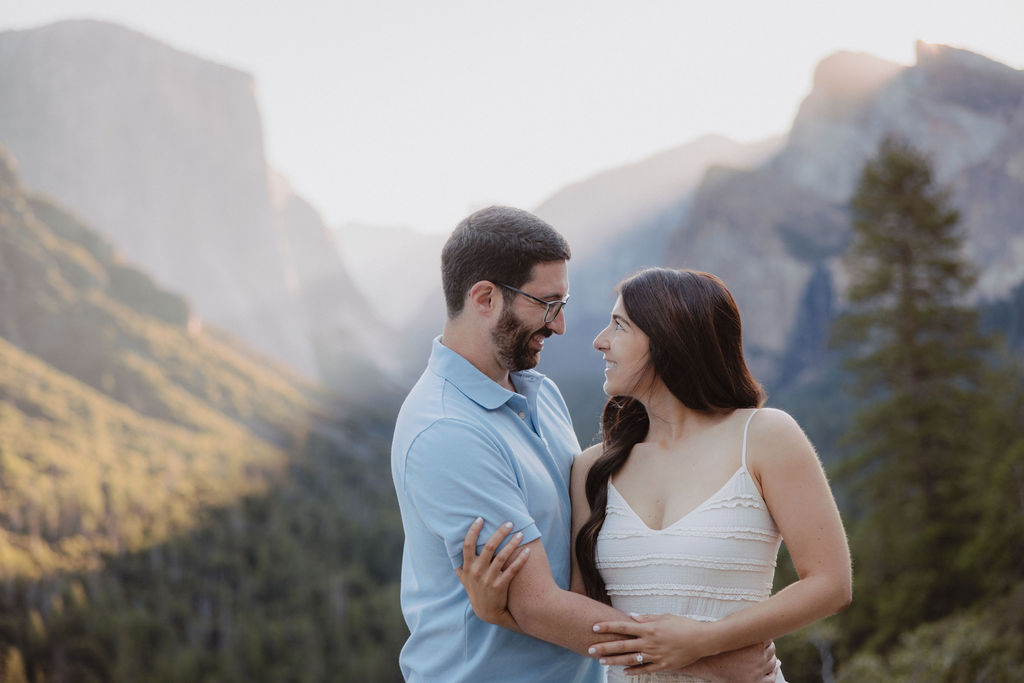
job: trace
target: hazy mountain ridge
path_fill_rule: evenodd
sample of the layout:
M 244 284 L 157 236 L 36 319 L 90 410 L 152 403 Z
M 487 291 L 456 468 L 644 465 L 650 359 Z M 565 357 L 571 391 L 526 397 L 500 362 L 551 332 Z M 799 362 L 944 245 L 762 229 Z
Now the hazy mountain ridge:
M 97 566 L 99 555 L 158 541 L 182 526 L 204 506 L 230 502 L 234 497 L 260 490 L 281 473 L 289 450 L 331 421 L 317 391 L 289 372 L 190 325 L 185 301 L 156 287 L 146 275 L 121 261 L 113 247 L 72 215 L 45 200 L 25 194 L 6 152 L 0 147 L 0 406 L 3 410 L 4 496 L 0 509 L 11 546 L 6 552 L 5 571 L 37 563 L 48 570 Z M 124 301 L 118 278 L 128 278 L 132 300 Z M 159 489 L 135 487 L 149 476 L 160 482 Z M 45 552 L 29 541 L 40 536 L 51 545 Z M 57 496 L 57 517 L 53 517 L 47 496 Z
M 566 311 L 569 323 L 565 339 L 549 343 L 541 366 L 558 381 L 578 420 L 577 431 L 585 442 L 593 436 L 602 399 L 599 355 L 590 348 L 593 337 L 606 321 L 615 282 L 645 264 L 705 269 L 721 276 L 737 298 L 744 317 L 746 353 L 755 373 L 773 396 L 805 382 L 819 383 L 837 372 L 825 346 L 831 321 L 843 305 L 847 278 L 840 259 L 851 233 L 848 203 L 863 164 L 886 133 L 901 136 L 931 154 L 939 181 L 949 186 L 967 236 L 966 251 L 979 270 L 978 303 L 988 306 L 1007 298 L 1024 279 L 1024 78 L 1024 73 L 963 50 L 919 43 L 917 65 L 907 67 L 862 54 L 838 53 L 821 61 L 815 72 L 814 83 L 782 145 L 746 166 L 710 163 L 694 187 L 661 204 L 673 207 L 657 217 L 640 204 L 633 207 L 632 219 L 615 218 L 619 227 L 601 235 L 602 247 L 590 249 L 586 223 L 597 215 L 587 198 L 613 191 L 604 180 L 616 174 L 598 174 L 592 184 L 585 181 L 543 206 L 559 206 L 554 225 L 568 235 L 576 256 L 570 264 L 574 299 Z
M 359 318 L 362 330 L 375 327 L 338 259 L 331 263 L 332 237 L 315 210 L 296 211 L 294 192 L 272 196 L 254 81 L 248 74 L 183 53 L 139 33 L 115 25 L 93 21 L 68 21 L 28 30 L 0 32 L 0 139 L 18 160 L 26 186 L 54 197 L 102 231 L 128 259 L 146 269 L 161 284 L 185 295 L 197 314 L 312 378 L 339 377 L 339 362 L 365 372 L 367 346 L 359 333 L 337 334 L 340 324 Z
M 585 259 L 621 234 L 669 215 L 678 215 L 685 207 L 688 196 L 695 188 L 708 168 L 713 165 L 723 165 L 741 168 L 753 167 L 777 150 L 782 141 L 773 139 L 752 143 L 739 143 L 719 135 L 708 135 L 634 163 L 603 171 L 566 187 L 545 200 L 533 210 L 536 214 L 556 226 L 569 240 L 576 258 Z
M 816 73 L 815 86 L 802 105 L 784 148 L 760 169 L 734 173 L 722 179 L 709 176 L 695 194 L 693 209 L 671 235 L 666 261 L 669 265 L 701 268 L 719 274 L 732 289 L 743 311 L 749 353 L 757 373 L 771 383 L 792 379 L 780 376 L 782 357 L 797 351 L 789 345 L 807 343 L 793 332 L 810 288 L 828 287 L 841 307 L 845 280 L 839 256 L 849 233 L 848 202 L 863 164 L 885 134 L 898 135 L 932 155 L 939 181 L 950 186 L 967 235 L 967 255 L 982 272 L 978 293 L 985 299 L 1003 298 L 1024 278 L 1024 227 L 1017 217 L 1024 188 L 1019 168 L 1024 116 L 1024 73 L 961 50 L 918 43 L 918 65 L 900 68 L 865 55 L 838 54 L 823 61 Z M 848 82 L 852 73 L 863 74 L 852 87 Z M 823 266 L 830 276 L 823 282 Z
M 395 660 L 406 631 L 396 604 L 401 534 L 386 458 L 395 398 L 381 391 L 370 406 L 352 403 L 311 385 L 286 366 L 251 351 L 192 316 L 187 303 L 123 260 L 113 245 L 67 209 L 25 191 L 5 150 L 0 146 L 0 569 L 0 673 L 5 680 L 82 681 L 280 680 L 301 672 L 311 680 L 368 676 L 374 680 L 398 680 Z
M 381 320 L 396 329 L 404 329 L 427 307 L 435 314 L 434 327 L 443 317 L 443 303 L 439 303 L 441 282 L 440 269 L 440 252 L 447 235 L 436 233 L 421 233 L 407 227 L 367 225 L 349 223 L 337 229 L 339 250 L 346 269 L 352 275 L 357 287 Z M 392 267 L 387 267 L 381 259 L 385 254 Z

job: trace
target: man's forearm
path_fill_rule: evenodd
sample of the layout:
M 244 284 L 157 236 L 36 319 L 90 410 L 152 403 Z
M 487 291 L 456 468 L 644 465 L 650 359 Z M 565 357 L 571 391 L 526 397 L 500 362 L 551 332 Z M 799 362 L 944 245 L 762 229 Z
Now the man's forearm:
M 598 642 L 621 639 L 623 637 L 612 634 L 601 634 L 593 632 L 593 625 L 603 620 L 628 619 L 627 615 L 608 605 L 576 593 L 555 588 L 537 594 L 510 596 L 509 609 L 523 633 L 586 655 L 588 647 Z

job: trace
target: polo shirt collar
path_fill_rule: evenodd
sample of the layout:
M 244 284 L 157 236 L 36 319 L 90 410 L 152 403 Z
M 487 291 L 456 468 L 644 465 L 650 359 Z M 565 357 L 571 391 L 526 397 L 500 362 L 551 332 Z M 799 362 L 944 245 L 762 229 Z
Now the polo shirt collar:
M 454 384 L 462 393 L 485 409 L 492 410 L 502 406 L 514 397 L 521 395 L 526 396 L 528 400 L 534 398 L 543 378 L 542 374 L 532 370 L 528 370 L 512 373 L 513 381 L 520 394 L 506 389 L 488 377 L 463 357 L 441 343 L 441 335 L 434 339 L 428 366 L 432 371 Z

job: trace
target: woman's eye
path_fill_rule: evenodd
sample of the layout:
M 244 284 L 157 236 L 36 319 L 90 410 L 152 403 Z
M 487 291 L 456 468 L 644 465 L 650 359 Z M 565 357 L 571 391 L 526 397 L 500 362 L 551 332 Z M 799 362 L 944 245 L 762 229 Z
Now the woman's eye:
M 615 329 L 618 330 L 624 330 L 624 328 L 621 323 L 617 322 L 615 322 Z

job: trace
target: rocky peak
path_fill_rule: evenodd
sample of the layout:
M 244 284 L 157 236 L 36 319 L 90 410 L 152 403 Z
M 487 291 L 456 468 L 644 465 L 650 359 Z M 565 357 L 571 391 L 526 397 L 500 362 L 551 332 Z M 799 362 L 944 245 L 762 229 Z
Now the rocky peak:
M 697 192 L 689 216 L 677 226 L 666 255 L 671 264 L 707 269 L 721 276 L 732 289 L 743 311 L 745 329 L 751 332 L 753 359 L 761 374 L 770 377 L 782 371 L 809 289 L 817 286 L 812 278 L 838 273 L 837 260 L 850 230 L 846 207 L 864 163 L 884 135 L 896 134 L 930 156 L 939 184 L 952 188 L 967 236 L 965 250 L 981 271 L 978 290 L 983 298 L 1000 298 L 1024 278 L 1024 240 L 1019 221 L 1024 193 L 1016 161 L 1024 138 L 1017 129 L 1023 114 L 1024 73 L 956 48 L 918 44 L 919 63 L 909 68 L 864 55 L 841 53 L 825 59 L 815 72 L 814 87 L 803 104 L 784 149 L 759 171 L 709 177 Z M 749 258 L 750 244 L 757 244 L 759 258 Z M 839 301 L 845 292 L 838 280 L 834 290 Z
M 327 258 L 332 247 L 315 212 L 298 210 L 300 200 L 271 199 L 260 114 L 251 75 L 177 50 L 132 30 L 100 21 L 68 21 L 29 30 L 0 32 L 0 139 L 18 160 L 25 187 L 53 196 L 106 236 L 129 260 L 151 273 L 162 286 L 186 295 L 200 316 L 311 377 L 323 377 L 315 348 L 332 345 L 329 339 L 313 343 L 300 274 L 315 271 L 320 278 L 321 299 L 341 300 L 355 295 L 339 260 Z M 316 268 L 300 259 L 317 254 Z
M 806 120 L 841 119 L 856 113 L 872 96 L 904 70 L 904 66 L 868 54 L 841 51 L 823 59 L 815 69 L 812 90 L 801 106 L 794 124 L 795 129 L 800 127 Z
M 915 82 L 935 100 L 958 106 L 971 111 L 997 116 L 1008 121 L 1014 114 L 1024 97 L 1024 73 L 983 56 L 963 49 L 918 41 L 916 45 L 917 64 L 913 70 Z

